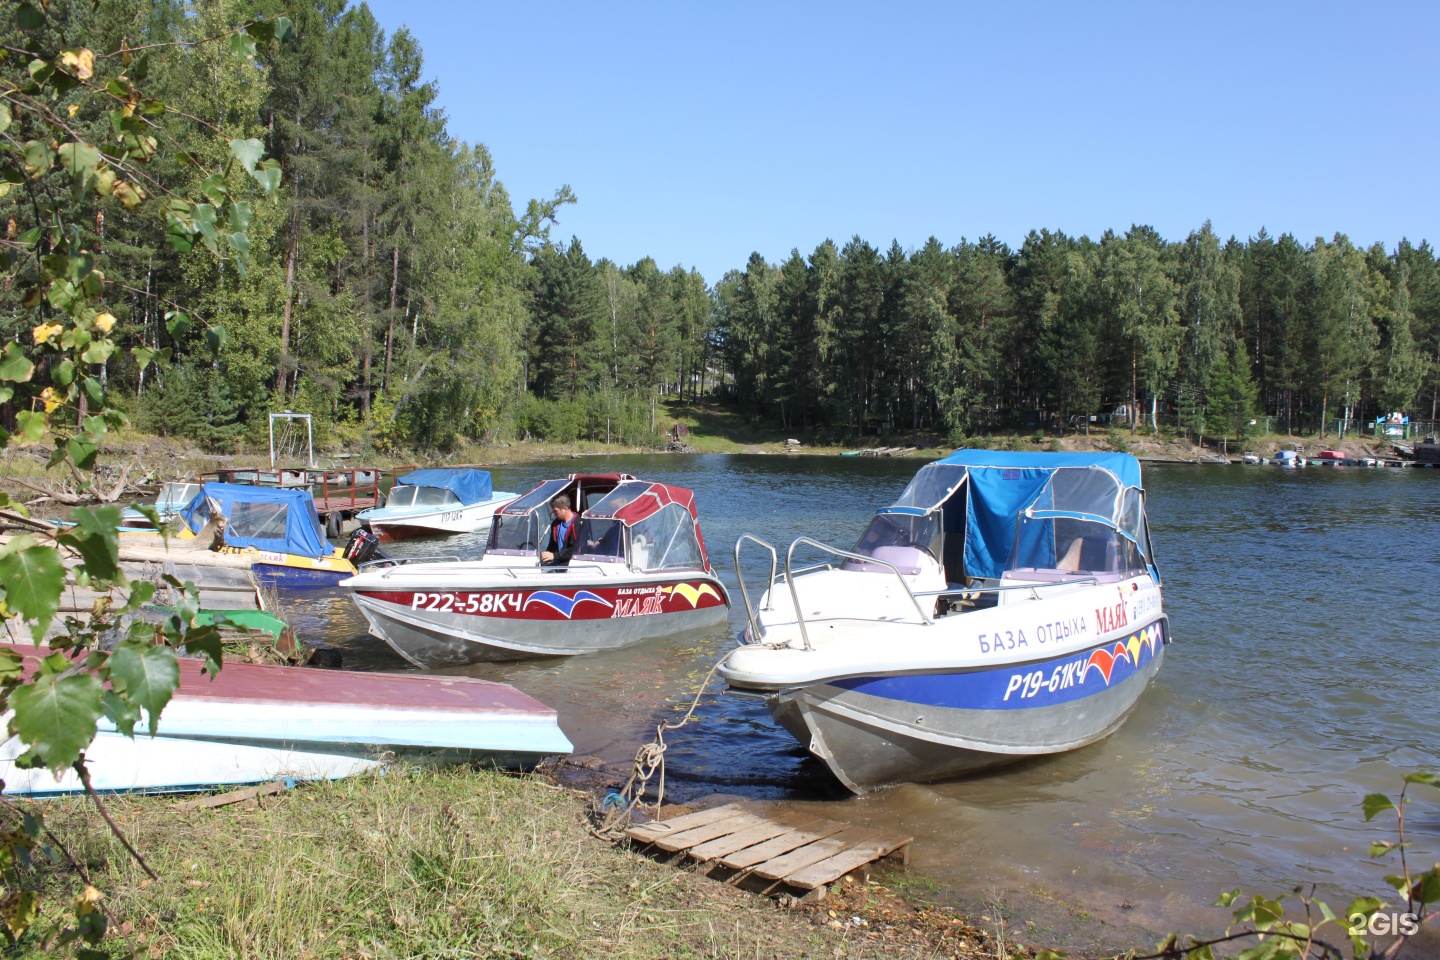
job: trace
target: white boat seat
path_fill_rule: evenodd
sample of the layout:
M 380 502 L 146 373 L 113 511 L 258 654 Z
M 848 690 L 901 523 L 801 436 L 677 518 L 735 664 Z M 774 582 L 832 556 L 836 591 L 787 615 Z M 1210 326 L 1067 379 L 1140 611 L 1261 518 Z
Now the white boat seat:
M 872 549 L 868 555 L 879 561 L 893 565 L 903 575 L 912 576 L 920 574 L 926 565 L 927 556 L 920 548 L 897 546 L 880 546 Z M 846 570 L 887 573 L 893 571 L 881 563 L 871 563 L 860 561 L 849 560 L 844 565 Z M 932 559 L 927 566 L 936 566 Z

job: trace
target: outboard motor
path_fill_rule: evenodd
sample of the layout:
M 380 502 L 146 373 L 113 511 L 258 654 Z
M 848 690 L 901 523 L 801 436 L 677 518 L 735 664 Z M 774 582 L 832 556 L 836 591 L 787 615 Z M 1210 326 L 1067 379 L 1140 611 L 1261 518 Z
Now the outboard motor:
M 387 559 L 379 549 L 379 538 L 370 530 L 363 528 L 358 528 L 352 533 L 344 551 L 344 557 L 352 563 L 357 568 L 368 562 Z

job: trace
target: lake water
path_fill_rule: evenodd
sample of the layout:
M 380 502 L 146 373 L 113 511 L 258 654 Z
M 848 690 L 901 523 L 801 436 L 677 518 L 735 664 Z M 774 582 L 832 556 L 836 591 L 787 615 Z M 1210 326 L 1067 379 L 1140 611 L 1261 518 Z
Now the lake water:
M 903 786 L 858 799 L 850 796 L 752 701 L 706 694 L 698 723 L 668 735 L 668 796 L 680 800 L 719 792 L 780 800 L 854 822 L 914 833 L 910 875 L 929 900 L 979 911 L 996 902 L 1037 923 L 1036 941 L 1058 942 L 1067 928 L 1078 943 L 1134 944 L 1141 931 L 1224 928 L 1229 915 L 1211 906 L 1219 892 L 1237 887 L 1274 894 L 1312 883 L 1338 909 L 1359 894 L 1385 894 L 1382 876 L 1394 871 L 1367 858 L 1368 842 L 1389 837 L 1386 827 L 1363 825 L 1359 802 L 1367 792 L 1397 793 L 1404 773 L 1440 767 L 1440 662 L 1436 610 L 1440 586 L 1440 474 L 1436 471 L 1151 465 L 1144 470 L 1153 532 L 1174 639 L 1159 677 L 1121 732 L 1088 748 L 945 784 Z M 522 492 L 541 479 L 577 471 L 623 471 L 694 488 L 708 548 L 735 601 L 728 630 L 655 641 L 610 654 L 471 669 L 473 674 L 514 684 L 556 708 L 578 753 L 601 756 L 623 781 L 636 747 L 688 702 L 711 665 L 730 648 L 744 616 L 731 559 L 733 543 L 746 530 L 782 546 L 801 534 L 849 548 L 877 506 L 892 502 L 921 462 L 857 458 L 705 455 L 589 458 L 495 468 L 495 488 Z M 302 636 L 345 649 L 348 668 L 409 670 L 376 639 L 344 594 L 286 598 Z M 1440 859 L 1440 791 L 1425 788 L 1407 821 L 1422 865 Z M 400 545 L 395 553 L 477 556 L 483 544 L 465 537 Z

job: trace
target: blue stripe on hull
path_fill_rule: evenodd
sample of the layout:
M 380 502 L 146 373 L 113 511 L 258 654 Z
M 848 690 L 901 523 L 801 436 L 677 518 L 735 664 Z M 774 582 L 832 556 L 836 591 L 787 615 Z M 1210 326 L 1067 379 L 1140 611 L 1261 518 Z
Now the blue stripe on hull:
M 282 565 L 257 562 L 252 565 L 252 571 L 261 584 L 289 589 L 308 589 L 334 587 L 342 580 L 355 574 L 348 572 L 344 572 L 290 567 Z
M 1007 665 L 996 669 L 883 677 L 861 677 L 830 681 L 830 686 L 879 698 L 928 706 L 978 710 L 1015 710 L 1051 706 L 1099 694 L 1130 677 L 1156 656 L 1165 641 L 1165 622 L 1162 617 L 1124 638 L 1062 657 L 1019 665 Z

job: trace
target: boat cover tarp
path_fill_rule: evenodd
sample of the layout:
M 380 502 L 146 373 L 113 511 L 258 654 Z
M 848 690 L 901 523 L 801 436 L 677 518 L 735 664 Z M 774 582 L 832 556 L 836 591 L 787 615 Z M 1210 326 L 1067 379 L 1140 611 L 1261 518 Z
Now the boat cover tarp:
M 895 506 L 881 512 L 920 514 L 939 508 L 963 481 L 968 480 L 965 567 L 972 576 L 996 578 L 1009 566 L 1044 566 L 1039 558 L 1055 549 L 1049 533 L 1038 529 L 1019 544 L 1021 553 L 1034 556 L 1010 557 L 1015 550 L 1017 517 L 1022 512 L 1033 518 L 1068 518 L 1112 523 L 1144 552 L 1149 552 L 1142 521 L 1140 465 L 1129 454 L 1041 453 L 975 450 L 961 450 L 922 469 Z
M 422 469 L 413 471 L 397 479 L 395 484 L 446 489 L 454 493 L 465 506 L 490 500 L 493 495 L 492 481 L 489 472 L 464 467 L 464 469 Z
M 210 518 L 210 501 L 216 502 L 226 521 L 225 540 L 227 545 L 314 558 L 330 556 L 335 550 L 325 541 L 312 495 L 306 490 L 289 490 L 237 484 L 206 483 L 180 514 L 192 532 L 198 532 Z

